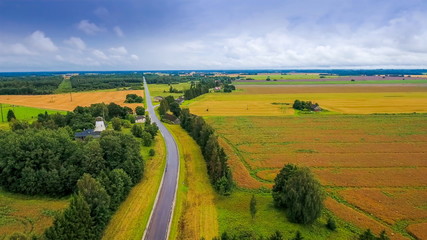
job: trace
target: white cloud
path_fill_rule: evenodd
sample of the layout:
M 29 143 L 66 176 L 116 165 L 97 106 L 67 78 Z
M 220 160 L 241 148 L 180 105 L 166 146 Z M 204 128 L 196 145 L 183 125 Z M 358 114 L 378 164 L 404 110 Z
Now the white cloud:
M 30 51 L 27 47 L 20 43 L 15 43 L 17 44 L 12 44 L 9 49 L 11 53 L 19 55 L 30 55 L 34 54 L 34 53 Z
M 137 55 L 133 54 L 130 56 L 132 60 L 139 60 L 139 57 Z
M 117 36 L 122 37 L 124 36 L 124 34 L 122 30 L 119 26 L 115 26 L 113 29 Z
M 36 31 L 30 35 L 29 39 L 29 43 L 39 50 L 53 52 L 58 50 L 58 47 L 54 44 L 50 38 L 46 37 L 44 33 L 38 30 Z
M 103 28 L 99 27 L 94 23 L 91 22 L 87 20 L 81 20 L 78 25 L 78 29 L 84 32 L 89 35 L 95 35 L 96 33 L 105 31 Z
M 125 47 L 123 46 L 119 46 L 121 47 L 114 48 L 114 47 L 109 49 L 109 52 L 113 54 L 120 55 L 126 55 L 128 53 Z
M 92 54 L 96 56 L 98 58 L 103 60 L 107 60 L 108 58 L 104 52 L 100 50 L 95 49 L 95 50 L 92 51 Z
M 84 41 L 81 39 L 77 37 L 71 37 L 70 39 L 63 41 L 67 44 L 79 50 L 83 50 L 86 49 L 86 45 Z

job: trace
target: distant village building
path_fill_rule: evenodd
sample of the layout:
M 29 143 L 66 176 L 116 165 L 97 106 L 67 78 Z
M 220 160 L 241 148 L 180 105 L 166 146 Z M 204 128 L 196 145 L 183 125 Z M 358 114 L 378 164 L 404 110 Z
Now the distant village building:
M 175 102 L 176 102 L 181 105 L 184 101 L 185 100 L 184 96 L 182 96 L 178 97 L 176 100 L 175 98 Z
M 154 100 L 159 102 L 163 100 L 164 98 L 161 96 L 156 96 L 155 95 Z
M 91 136 L 94 138 L 100 138 L 101 134 L 102 131 L 106 130 L 106 125 L 102 117 L 97 117 L 96 120 L 95 125 L 95 129 L 89 129 L 82 131 L 84 132 L 79 132 L 75 133 L 75 137 L 76 141 L 78 139 L 82 140 L 89 136 Z
M 137 115 L 135 119 L 135 123 L 145 123 L 146 121 L 146 120 L 145 116 Z

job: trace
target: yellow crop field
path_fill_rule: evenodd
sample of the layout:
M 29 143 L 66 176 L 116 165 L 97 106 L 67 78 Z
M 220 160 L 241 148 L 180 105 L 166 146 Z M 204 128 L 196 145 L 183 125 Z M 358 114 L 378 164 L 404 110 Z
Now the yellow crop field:
M 141 90 L 130 90 L 128 91 L 105 91 L 83 92 L 68 94 L 37 95 L 0 95 L 0 103 L 5 103 L 14 105 L 18 105 L 37 108 L 71 111 L 77 106 L 88 106 L 94 103 L 101 103 L 103 102 L 107 104 L 113 102 L 122 106 L 127 106 L 133 109 L 137 106 L 143 106 L 143 103 L 129 104 L 124 103 L 127 94 L 136 94 L 144 97 L 144 92 Z
M 145 157 L 145 173 L 141 182 L 134 186 L 125 201 L 120 206 L 112 218 L 104 232 L 103 239 L 127 239 L 141 239 L 145 230 L 151 212 L 161 179 L 165 165 L 166 150 L 163 140 L 161 136 L 157 136 L 154 149 L 157 154 L 153 157 Z M 149 152 L 146 148 L 143 152 Z
M 338 93 L 334 92 L 304 93 L 267 93 L 263 87 L 262 94 L 247 92 L 247 86 L 240 91 L 229 93 L 211 93 L 203 95 L 197 98 L 197 101 L 190 101 L 183 104 L 189 107 L 191 112 L 197 115 L 206 116 L 275 116 L 294 115 L 292 104 L 296 99 L 315 102 L 319 103 L 321 107 L 327 110 L 340 113 L 351 114 L 393 113 L 427 112 L 427 88 L 423 91 L 403 92 L 402 90 L 398 92 L 360 92 Z M 287 87 L 277 87 L 281 89 Z
M 175 215 L 178 212 L 177 216 L 173 216 L 175 220 L 172 226 L 171 235 L 171 239 L 199 239 L 203 237 L 206 239 L 211 239 L 219 234 L 217 216 L 217 212 L 215 204 L 216 193 L 210 183 L 206 168 L 206 164 L 203 158 L 200 148 L 194 140 L 178 125 L 167 126 L 172 132 L 178 142 L 181 159 L 181 166 L 184 166 L 184 173 L 180 175 L 180 184 L 179 188 L 180 194 L 177 203 L 180 211 L 175 211 Z

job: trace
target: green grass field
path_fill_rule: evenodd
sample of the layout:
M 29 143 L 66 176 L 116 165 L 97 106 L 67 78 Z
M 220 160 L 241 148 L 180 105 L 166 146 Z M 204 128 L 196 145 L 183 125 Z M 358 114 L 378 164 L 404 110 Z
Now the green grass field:
M 149 87 L 150 93 L 153 99 L 156 96 L 160 96 L 165 97 L 171 95 L 175 98 L 176 98 L 183 95 L 183 93 L 169 93 L 169 91 L 170 85 L 164 84 L 149 84 Z M 172 84 L 171 86 L 176 89 L 181 90 L 189 89 L 190 87 L 190 83 L 181 83 L 177 84 Z
M 71 80 L 69 79 L 64 79 L 58 87 L 58 89 L 54 92 L 57 93 L 65 93 L 70 92 L 72 91 L 72 87 Z
M 9 239 L 9 236 L 15 233 L 20 233 L 28 236 L 35 235 L 41 235 L 53 222 L 54 215 L 58 212 L 67 207 L 69 200 L 66 198 L 57 199 L 45 197 L 27 196 L 19 194 L 8 193 L 0 189 L 0 239 Z
M 66 111 L 54 110 L 48 110 L 44 109 L 27 107 L 14 105 L 6 104 L 2 104 L 2 106 L 3 122 L 0 114 L 0 129 L 5 128 L 6 125 L 8 129 L 7 114 L 10 109 L 13 110 L 13 111 L 15 115 L 18 120 L 22 120 L 31 121 L 37 119 L 37 114 L 48 112 L 48 114 L 53 114 L 57 113 L 66 114 Z
M 233 84 L 236 85 L 316 85 L 339 84 L 353 85 L 358 84 L 427 84 L 427 80 L 425 79 L 418 79 L 414 80 L 388 80 L 356 81 L 332 81 L 334 80 L 328 81 L 305 81 L 307 82 L 300 81 L 290 82 L 268 81 L 260 81 L 242 82 L 238 82 L 234 81 Z
M 294 236 L 296 231 L 300 231 L 305 240 L 314 239 L 352 239 L 355 235 L 356 228 L 349 224 L 336 219 L 338 229 L 335 231 L 328 230 L 325 226 L 328 217 L 330 213 L 325 211 L 321 218 L 311 225 L 304 225 L 291 223 L 286 218 L 285 211 L 274 208 L 272 197 L 270 193 L 254 192 L 243 190 L 236 190 L 229 196 L 222 196 L 217 198 L 216 203 L 218 211 L 218 219 L 221 233 L 226 231 L 229 235 L 244 232 L 250 232 L 256 235 L 261 235 L 266 237 L 279 230 L 284 235 L 284 239 L 290 239 Z M 257 206 L 258 212 L 253 220 L 250 214 L 249 205 L 252 194 L 254 194 L 257 202 Z

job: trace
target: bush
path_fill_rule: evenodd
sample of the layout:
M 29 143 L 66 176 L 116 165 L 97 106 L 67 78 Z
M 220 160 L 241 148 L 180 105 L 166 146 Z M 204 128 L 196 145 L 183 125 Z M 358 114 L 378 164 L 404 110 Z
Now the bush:
M 114 130 L 119 131 L 121 131 L 122 122 L 121 119 L 120 119 L 116 117 L 115 116 L 112 120 L 112 125 Z
M 141 106 L 137 106 L 135 109 L 136 114 L 139 115 L 145 115 L 145 108 Z
M 337 227 L 336 224 L 335 220 L 331 217 L 329 218 L 328 219 L 326 226 L 327 228 L 333 231 L 335 231 Z
M 154 156 L 155 154 L 155 150 L 154 149 L 150 149 L 149 152 L 149 156 Z

